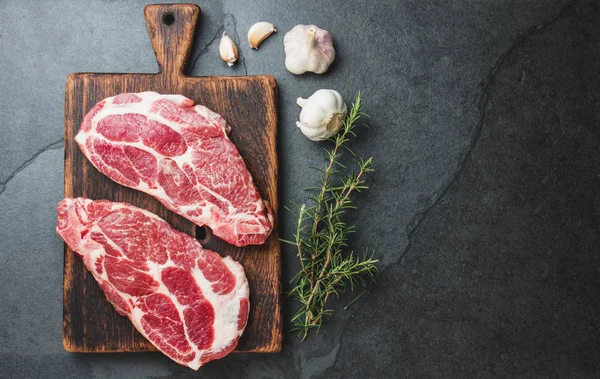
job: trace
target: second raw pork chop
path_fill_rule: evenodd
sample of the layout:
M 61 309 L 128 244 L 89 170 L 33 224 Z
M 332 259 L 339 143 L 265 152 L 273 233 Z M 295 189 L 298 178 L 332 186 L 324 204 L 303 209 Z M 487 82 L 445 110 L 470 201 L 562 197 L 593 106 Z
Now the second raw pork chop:
M 273 228 L 273 215 L 267 202 L 262 199 L 236 147 L 227 137 L 229 127 L 220 115 L 181 95 L 161 95 L 155 92 L 125 93 L 105 99 L 94 106 L 85 117 L 75 139 L 84 154 L 98 170 L 120 184 L 148 193 L 156 198 L 168 208 L 197 224 L 209 226 L 217 237 L 237 246 L 264 243 Z
M 197 240 L 172 228 L 169 224 L 152 213 L 124 203 L 114 203 L 106 200 L 96 201 L 83 198 L 68 198 L 61 201 L 58 206 L 57 232 L 73 251 L 78 253 L 118 313 L 129 318 L 138 331 L 166 355 L 175 361 L 196 370 L 205 363 L 225 356 L 235 348 L 247 322 L 249 306 L 249 287 L 242 266 L 228 257 L 223 259 L 216 253 L 203 249 Z

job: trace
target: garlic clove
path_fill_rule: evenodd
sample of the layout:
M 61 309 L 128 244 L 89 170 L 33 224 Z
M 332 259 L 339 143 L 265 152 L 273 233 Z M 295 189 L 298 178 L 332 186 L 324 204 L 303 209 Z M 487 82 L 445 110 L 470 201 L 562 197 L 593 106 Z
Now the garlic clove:
M 305 126 L 301 123 L 297 121 L 296 125 L 301 131 L 304 135 L 312 141 L 321 141 L 325 139 L 324 134 L 322 130 L 315 129 L 313 128 L 309 128 Z
M 238 51 L 236 46 L 232 39 L 223 32 L 219 47 L 220 57 L 231 67 L 238 57 Z
M 304 107 L 299 117 L 299 121 L 304 125 L 309 126 L 313 126 L 318 128 L 322 127 L 326 125 L 330 116 L 330 114 L 327 109 L 316 106 L 310 103 L 310 106 Z
M 300 107 L 303 107 L 307 100 L 307 99 L 302 98 L 298 98 L 296 102 Z
M 248 41 L 251 47 L 251 48 L 258 49 L 259 45 L 267 38 L 273 33 L 276 32 L 274 25 L 268 22 L 258 22 L 251 26 L 248 33 Z

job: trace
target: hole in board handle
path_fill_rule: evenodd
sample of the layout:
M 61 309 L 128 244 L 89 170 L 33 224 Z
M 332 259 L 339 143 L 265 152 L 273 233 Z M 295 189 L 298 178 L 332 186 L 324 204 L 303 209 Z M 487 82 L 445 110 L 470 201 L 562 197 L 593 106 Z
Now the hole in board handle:
M 172 13 L 167 13 L 163 15 L 162 20 L 164 24 L 168 26 L 172 25 L 175 21 L 175 19 Z
M 196 235 L 196 239 L 202 244 L 206 244 L 208 241 L 209 233 L 206 227 L 196 226 L 195 235 Z

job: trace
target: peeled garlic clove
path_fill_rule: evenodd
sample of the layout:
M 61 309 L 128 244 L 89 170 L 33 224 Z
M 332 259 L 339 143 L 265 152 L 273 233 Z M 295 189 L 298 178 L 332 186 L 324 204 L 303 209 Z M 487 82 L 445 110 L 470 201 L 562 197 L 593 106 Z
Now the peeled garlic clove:
M 328 68 L 335 58 L 335 50 L 333 46 L 333 40 L 329 32 L 314 25 L 297 25 L 284 36 L 284 45 L 286 57 L 285 60 L 285 65 L 288 70 L 294 74 L 301 74 L 307 72 L 313 72 L 319 74 L 324 73 Z
M 268 22 L 258 22 L 251 26 L 248 33 L 248 41 L 252 49 L 253 48 L 258 49 L 259 45 L 267 38 L 273 33 L 276 32 L 274 25 Z
M 236 46 L 232 39 L 223 32 L 219 47 L 220 57 L 231 67 L 238 57 L 238 51 Z

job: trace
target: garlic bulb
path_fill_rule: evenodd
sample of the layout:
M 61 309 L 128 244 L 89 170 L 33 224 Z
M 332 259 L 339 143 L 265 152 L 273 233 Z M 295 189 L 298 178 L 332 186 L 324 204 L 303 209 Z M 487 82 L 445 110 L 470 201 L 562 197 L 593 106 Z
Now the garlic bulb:
M 251 26 L 248 33 L 248 41 L 251 47 L 251 48 L 258 49 L 259 45 L 267 38 L 273 33 L 276 32 L 274 25 L 268 22 L 259 22 Z
M 223 32 L 219 47 L 220 57 L 231 67 L 238 57 L 238 51 L 236 46 L 232 39 Z
M 298 98 L 297 103 L 302 109 L 300 116 L 300 121 L 295 123 L 301 130 L 304 135 L 313 141 L 320 141 L 330 138 L 338 132 L 347 114 L 347 107 L 339 93 L 336 90 L 322 89 L 317 91 L 307 99 Z
M 332 38 L 329 32 L 314 25 L 297 25 L 284 36 L 284 45 L 286 57 L 285 60 L 285 65 L 288 70 L 294 74 L 301 74 L 307 72 L 313 72 L 319 74 L 324 73 L 335 58 L 335 51 Z

